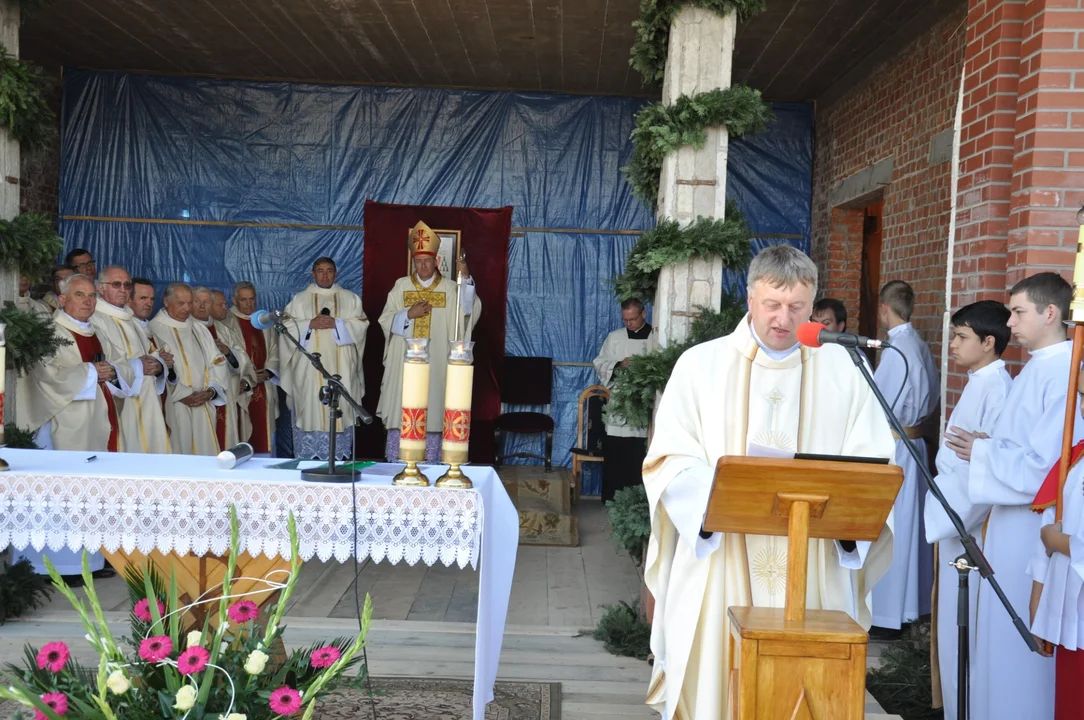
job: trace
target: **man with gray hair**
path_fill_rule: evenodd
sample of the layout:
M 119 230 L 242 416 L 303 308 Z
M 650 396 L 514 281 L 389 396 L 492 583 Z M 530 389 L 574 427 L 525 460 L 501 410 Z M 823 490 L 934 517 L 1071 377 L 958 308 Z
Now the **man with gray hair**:
M 251 430 L 247 415 L 248 402 L 255 382 L 255 372 L 243 347 L 243 341 L 227 326 L 215 317 L 215 291 L 205 287 L 198 287 L 193 290 L 192 317 L 207 328 L 219 351 L 225 357 L 229 383 L 227 387 L 227 404 L 217 408 L 216 432 L 220 448 L 226 449 L 247 441 Z M 226 313 L 224 297 L 221 304 L 222 314 Z
M 874 396 L 842 347 L 801 348 L 797 339 L 797 326 L 809 320 L 817 285 L 817 268 L 805 254 L 786 244 L 761 250 L 748 269 L 747 314 L 730 335 L 692 347 L 678 359 L 657 409 L 652 440 L 642 469 L 652 520 L 644 582 L 655 599 L 651 644 L 655 659 L 647 703 L 668 720 L 681 710 L 680 717 L 726 718 L 730 671 L 727 644 L 730 634 L 727 610 L 730 606 L 784 607 L 786 596 L 787 538 L 705 532 L 703 524 L 717 460 L 724 456 L 760 456 L 794 452 L 891 459 L 895 449 L 888 423 Z M 889 522 L 876 543 L 846 543 L 817 539 L 809 540 L 808 607 L 846 612 L 866 629 L 871 625 L 868 591 L 891 563 L 892 535 Z
M 245 349 L 255 369 L 257 383 L 251 395 L 248 411 L 252 429 L 249 441 L 255 453 L 261 455 L 274 453 L 274 430 L 278 413 L 278 333 L 270 328 L 258 329 L 252 325 L 251 317 L 257 308 L 257 298 L 255 286 L 251 282 L 242 281 L 235 284 L 231 295 L 233 303 L 224 322 L 243 338 Z

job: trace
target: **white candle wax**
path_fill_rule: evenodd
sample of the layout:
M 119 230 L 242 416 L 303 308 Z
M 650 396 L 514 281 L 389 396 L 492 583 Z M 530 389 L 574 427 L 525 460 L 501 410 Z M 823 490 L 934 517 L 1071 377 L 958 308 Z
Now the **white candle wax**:
M 424 414 L 428 407 L 429 377 L 430 368 L 429 363 L 405 362 L 404 367 L 402 400 L 403 414 L 403 426 L 409 421 L 408 411 L 414 414 L 420 411 Z M 426 441 L 424 436 L 418 439 L 407 438 L 405 432 L 409 428 L 401 426 L 400 448 L 401 454 L 401 459 L 410 459 L 415 460 L 424 459 Z M 403 451 L 407 451 L 407 455 L 403 455 Z M 416 456 L 420 451 L 420 457 Z
M 473 377 L 474 366 L 449 363 L 447 370 L 447 378 L 445 400 L 445 407 L 451 409 L 469 410 L 471 408 Z
M 0 393 L 4 393 L 6 389 L 6 346 L 0 344 Z
M 445 400 L 445 422 L 456 422 L 459 426 L 456 433 L 445 432 L 442 441 L 442 458 L 444 462 L 461 464 L 466 462 L 469 442 L 469 424 L 474 366 L 449 363 L 447 370 L 447 378 Z

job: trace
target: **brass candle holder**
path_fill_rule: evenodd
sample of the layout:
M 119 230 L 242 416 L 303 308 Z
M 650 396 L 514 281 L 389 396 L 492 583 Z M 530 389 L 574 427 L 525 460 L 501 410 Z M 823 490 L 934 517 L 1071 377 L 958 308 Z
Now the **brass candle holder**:
M 449 469 L 436 482 L 437 488 L 468 489 L 473 487 L 472 481 L 462 473 L 461 466 L 467 463 L 471 420 L 471 399 L 473 384 L 473 341 L 458 340 L 451 343 L 448 360 L 442 445 L 442 462 L 449 464 Z
M 429 487 L 429 480 L 418 468 L 418 463 L 425 460 L 429 382 L 429 338 L 406 338 L 406 344 L 403 371 L 399 461 L 405 463 L 406 467 L 392 479 L 396 486 L 418 487 Z

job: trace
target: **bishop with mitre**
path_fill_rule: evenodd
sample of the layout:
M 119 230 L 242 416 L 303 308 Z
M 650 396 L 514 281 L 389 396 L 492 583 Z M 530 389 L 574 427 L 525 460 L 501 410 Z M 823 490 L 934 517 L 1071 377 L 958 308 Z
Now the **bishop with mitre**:
M 364 395 L 362 359 L 369 321 L 365 315 L 360 297 L 336 283 L 337 266 L 330 257 L 321 257 L 314 262 L 312 269 L 313 283 L 295 295 L 286 308 L 286 326 L 310 353 L 319 353 L 325 369 L 333 375 L 339 375 L 345 388 L 358 403 Z M 280 384 L 290 400 L 294 414 L 294 449 L 296 457 L 326 460 L 329 452 L 329 410 L 320 400 L 320 392 L 325 383 L 324 378 L 289 341 L 279 343 Z M 342 415 L 335 424 L 337 454 L 342 458 L 352 457 L 354 409 L 343 400 L 339 405 Z
M 229 380 L 226 368 L 226 361 L 206 327 L 190 317 L 193 299 L 192 289 L 186 283 L 171 283 L 163 294 L 164 306 L 149 324 L 156 346 L 173 356 L 177 383 L 167 384 L 165 415 L 173 453 L 196 455 L 217 455 L 221 449 L 216 435 L 217 407 L 226 405 L 228 398 L 227 389 Z
M 436 263 L 441 239 L 423 222 L 418 222 L 408 233 L 408 244 L 411 260 L 410 273 L 394 283 L 379 319 L 385 341 L 383 358 L 384 370 L 377 413 L 388 431 L 386 453 L 389 461 L 398 460 L 402 405 L 403 366 L 407 337 L 429 338 L 429 386 L 426 461 L 439 462 L 443 427 L 446 374 L 450 341 L 455 338 L 456 322 L 460 324 L 459 339 L 469 339 L 482 309 L 466 263 L 459 257 L 457 271 L 463 280 L 458 317 L 455 311 L 458 286 L 456 281 L 442 276 Z
M 251 282 L 242 281 L 235 284 L 231 293 L 232 303 L 228 314 L 223 322 L 243 338 L 245 349 L 254 367 L 256 383 L 248 404 L 248 415 L 251 426 L 251 433 L 248 440 L 256 454 L 274 454 L 274 429 L 279 412 L 278 405 L 278 334 L 273 328 L 258 329 L 252 325 L 251 316 L 256 310 L 257 299 L 255 286 Z
M 748 312 L 731 335 L 692 347 L 679 358 L 659 404 L 643 472 L 652 525 L 645 566 L 645 583 L 655 599 L 651 643 L 655 659 L 646 702 L 667 719 L 725 718 L 729 674 L 727 609 L 732 606 L 785 607 L 787 538 L 705 532 L 702 527 L 718 458 L 762 453 L 757 445 L 779 451 L 892 459 L 896 446 L 880 406 L 842 347 L 802 348 L 797 341 L 796 328 L 810 317 L 817 284 L 817 268 L 807 256 L 789 245 L 776 245 L 759 253 L 748 268 Z M 849 544 L 819 539 L 809 540 L 807 606 L 811 609 L 844 611 L 866 629 L 871 625 L 870 590 L 891 563 L 892 533 L 887 525 L 877 542 Z

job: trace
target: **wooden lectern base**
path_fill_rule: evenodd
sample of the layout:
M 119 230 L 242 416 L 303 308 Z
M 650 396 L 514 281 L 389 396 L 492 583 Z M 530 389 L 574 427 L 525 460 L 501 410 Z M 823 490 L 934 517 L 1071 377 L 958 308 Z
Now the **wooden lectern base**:
M 867 642 L 868 634 L 844 612 L 807 610 L 804 622 L 785 622 L 783 609 L 743 607 L 731 607 L 728 612 L 731 624 L 728 720 L 862 720 L 864 716 Z

